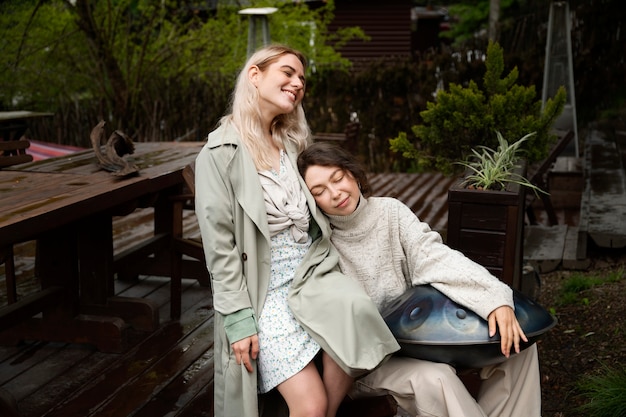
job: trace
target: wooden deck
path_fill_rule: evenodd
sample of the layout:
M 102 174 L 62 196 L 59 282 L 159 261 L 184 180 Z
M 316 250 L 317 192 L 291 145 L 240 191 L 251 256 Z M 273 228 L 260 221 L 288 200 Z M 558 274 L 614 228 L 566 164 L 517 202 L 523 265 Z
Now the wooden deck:
M 155 333 L 148 333 L 130 330 L 125 351 L 119 354 L 103 353 L 88 345 L 26 341 L 18 346 L 0 346 L 0 389 L 16 400 L 20 417 L 46 417 L 195 416 L 212 416 L 213 342 L 213 315 L 210 289 L 192 280 L 183 280 L 182 315 L 179 321 L 169 320 L 169 279 L 164 277 L 142 276 L 137 282 L 115 281 L 115 290 L 118 295 L 151 299 L 160 306 L 160 326 Z M 445 193 L 450 180 L 439 176 L 421 176 L 410 174 L 396 176 L 380 174 L 373 178 L 377 195 L 387 195 L 399 197 L 414 207 L 421 206 L 421 216 L 434 224 L 437 229 L 445 229 L 447 212 Z M 115 252 L 121 252 L 136 241 L 147 237 L 150 232 L 151 209 L 142 209 L 131 215 L 115 220 Z M 39 284 L 33 277 L 34 251 L 32 242 L 16 246 L 19 294 L 26 294 Z M 197 232 L 194 216 L 190 214 L 185 221 L 187 234 Z M 429 195 L 429 204 L 423 204 L 424 195 Z
M 612 126 L 593 126 L 585 134 L 584 150 L 581 158 L 564 157 L 557 161 L 550 174 L 552 178 L 551 192 L 560 205 L 559 225 L 548 226 L 544 223 L 534 226 L 526 226 L 525 256 L 539 273 L 548 272 L 559 267 L 567 269 L 587 269 L 590 264 L 590 252 L 608 250 L 623 250 L 626 246 L 626 154 L 626 130 Z
M 183 280 L 182 317 L 178 320 L 169 320 L 169 279 L 164 277 L 142 276 L 137 282 L 115 281 L 115 294 L 151 299 L 160 306 L 160 326 L 153 334 L 130 329 L 124 352 L 115 354 L 99 352 L 89 345 L 26 341 L 17 346 L 0 346 L 0 405 L 3 397 L 16 400 L 20 417 L 52 417 L 191 416 L 212 416 L 213 340 L 213 315 L 210 289 L 192 280 Z M 396 174 L 376 174 L 371 180 L 376 195 L 387 195 L 397 197 L 413 208 L 420 218 L 445 235 L 447 220 L 447 190 L 453 180 L 440 175 Z M 151 219 L 151 209 L 142 209 L 131 215 L 115 220 L 115 252 L 120 252 L 151 231 L 145 226 Z M 26 294 L 39 285 L 34 275 L 34 244 L 27 242 L 16 247 L 18 282 L 18 293 Z M 579 224 L 579 209 L 568 204 L 556 204 L 560 225 Z M 187 233 L 198 232 L 194 217 L 190 214 L 185 221 Z M 0 288 L 0 305 L 6 303 L 3 284 Z M 537 211 L 539 223 L 546 220 L 539 206 Z M 13 416 L 0 408 L 0 416 Z M 569 194 L 564 191 L 562 196 L 566 202 Z
M 194 416 L 211 415 L 213 370 L 212 363 L 213 316 L 210 303 L 211 299 L 208 289 L 187 284 L 184 293 L 184 313 L 179 322 L 164 321 L 159 329 L 150 335 L 136 334 L 129 341 L 128 350 L 122 354 L 105 354 L 85 345 L 28 342 L 16 347 L 5 347 L 0 350 L 2 388 L 7 391 L 18 401 L 20 416 L 156 416 L 174 415 L 179 416 Z M 164 280 L 144 276 L 137 284 L 130 286 L 119 285 L 120 293 L 128 296 L 147 297 L 163 303 L 162 317 L 166 317 L 169 310 L 167 299 L 169 290 Z
M 212 384 L 213 372 L 212 361 L 213 321 L 212 298 L 209 288 L 201 286 L 194 280 L 183 280 L 182 315 L 179 321 L 169 320 L 169 278 L 142 276 L 136 282 L 115 281 L 115 294 L 131 297 L 148 298 L 159 305 L 160 326 L 153 334 L 129 329 L 124 352 L 119 354 L 103 353 L 88 345 L 26 341 L 17 346 L 0 346 L 0 388 L 17 400 L 20 417 L 39 416 L 79 417 L 102 416 L 212 416 Z M 115 221 L 116 239 L 116 252 L 121 252 L 138 239 L 146 237 L 151 231 L 147 226 L 152 216 L 151 209 L 145 209 Z M 26 293 L 38 283 L 31 277 L 33 267 L 31 242 L 16 246 L 18 257 L 18 294 Z M 188 229 L 195 229 L 195 219 L 189 215 L 185 222 Z
M 447 191 L 456 179 L 439 173 L 426 173 L 422 174 L 406 173 L 388 173 L 386 174 L 375 174 L 370 177 L 370 182 L 374 195 L 394 197 L 402 201 L 413 210 L 420 219 L 429 224 L 431 228 L 445 235 L 447 224 L 448 207 L 447 200 Z

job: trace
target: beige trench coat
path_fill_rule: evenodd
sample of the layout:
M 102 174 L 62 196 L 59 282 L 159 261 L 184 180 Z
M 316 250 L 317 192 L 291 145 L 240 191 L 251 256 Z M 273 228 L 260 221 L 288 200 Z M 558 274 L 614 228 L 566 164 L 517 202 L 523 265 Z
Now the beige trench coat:
M 259 415 L 256 367 L 253 373 L 248 373 L 242 365 L 237 365 L 224 330 L 224 317 L 241 309 L 252 308 L 258 318 L 266 296 L 270 275 L 270 238 L 262 190 L 254 164 L 234 129 L 222 126 L 210 134 L 207 143 L 198 155 L 196 162 L 196 209 L 208 266 L 212 276 L 215 317 L 215 343 L 214 347 L 215 377 L 215 417 L 255 417 Z M 334 358 L 344 370 L 354 376 L 359 376 L 375 368 L 399 347 L 374 305 L 357 281 L 338 272 L 338 254 L 330 242 L 330 226 L 300 178 L 312 215 L 311 232 L 314 242 L 297 271 L 288 300 L 295 317 L 324 350 Z M 286 149 L 292 164 L 296 167 L 296 153 L 294 149 Z

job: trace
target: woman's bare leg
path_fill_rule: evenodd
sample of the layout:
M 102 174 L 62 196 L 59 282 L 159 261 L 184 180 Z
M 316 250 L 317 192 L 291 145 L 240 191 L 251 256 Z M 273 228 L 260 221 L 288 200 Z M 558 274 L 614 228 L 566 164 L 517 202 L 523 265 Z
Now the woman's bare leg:
M 341 403 L 352 387 L 354 379 L 345 373 L 329 355 L 324 352 L 322 357 L 323 371 L 322 379 L 324 383 L 328 401 L 328 409 L 326 417 L 335 417 L 338 409 Z
M 277 389 L 285 400 L 289 408 L 289 417 L 326 417 L 328 408 L 327 395 L 322 379 L 315 365 L 311 362 L 295 375 L 278 385 Z

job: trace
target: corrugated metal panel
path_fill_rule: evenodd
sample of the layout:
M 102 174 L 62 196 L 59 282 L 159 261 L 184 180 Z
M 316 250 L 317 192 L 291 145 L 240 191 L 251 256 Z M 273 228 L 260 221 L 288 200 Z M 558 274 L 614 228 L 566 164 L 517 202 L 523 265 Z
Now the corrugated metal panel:
M 335 18 L 328 28 L 332 32 L 341 27 L 348 27 L 359 26 L 371 39 L 367 41 L 352 41 L 339 50 L 343 56 L 354 62 L 359 62 L 394 56 L 411 56 L 411 4 L 409 0 L 389 0 L 384 2 L 369 0 L 358 1 L 352 0 L 335 0 Z
M 379 173 L 368 176 L 374 196 L 385 196 L 397 198 L 411 208 L 421 221 L 428 223 L 432 229 L 437 231 L 444 235 L 447 229 L 448 211 L 447 194 L 448 190 L 457 179 L 453 177 L 448 177 L 440 173 Z

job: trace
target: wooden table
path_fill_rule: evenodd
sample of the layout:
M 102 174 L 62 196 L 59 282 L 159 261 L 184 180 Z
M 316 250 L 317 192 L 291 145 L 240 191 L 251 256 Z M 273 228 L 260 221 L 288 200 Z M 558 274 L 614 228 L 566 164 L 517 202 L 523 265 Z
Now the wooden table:
M 148 300 L 114 297 L 114 275 L 123 273 L 142 261 L 169 258 L 170 238 L 181 227 L 173 222 L 178 216 L 173 212 L 172 195 L 180 193 L 183 187 L 182 169 L 195 158 L 204 143 L 198 142 L 135 143 L 135 153 L 129 156 L 139 168 L 139 175 L 121 178 L 98 168 L 93 150 L 32 163 L 19 165 L 0 171 L 0 246 L 31 240 L 37 240 L 36 272 L 41 282 L 42 290 L 0 309 L 0 342 L 11 343 L 27 339 L 95 344 L 102 351 L 115 352 L 122 350 L 123 330 L 129 323 L 139 329 L 154 330 L 159 324 L 158 308 Z M 126 215 L 141 207 L 154 207 L 154 236 L 120 256 L 114 256 L 112 216 Z M 147 257 L 159 253 L 164 255 Z
M 11 140 L 17 140 L 22 137 L 29 127 L 29 123 L 37 119 L 52 117 L 53 113 L 36 112 L 28 111 L 0 111 L 0 140 L 6 141 Z

